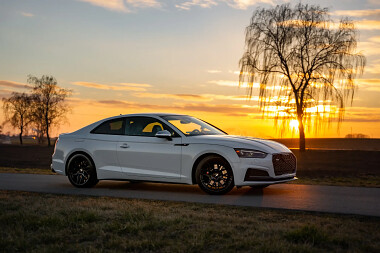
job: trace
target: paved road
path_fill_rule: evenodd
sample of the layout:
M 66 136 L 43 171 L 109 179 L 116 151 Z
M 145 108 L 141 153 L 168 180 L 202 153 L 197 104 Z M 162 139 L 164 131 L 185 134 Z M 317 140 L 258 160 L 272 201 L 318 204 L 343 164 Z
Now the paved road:
M 196 186 L 154 183 L 133 183 L 118 181 L 101 181 L 96 187 L 89 189 L 79 189 L 72 186 L 66 177 L 57 175 L 10 174 L 6 173 L 0 173 L 0 189 L 60 194 L 100 196 L 161 200 L 193 202 L 230 205 L 275 208 L 350 214 L 355 214 L 375 216 L 380 216 L 380 188 L 341 187 L 331 186 L 299 185 L 285 184 L 273 185 L 263 190 L 253 190 L 247 186 L 239 189 L 235 189 L 228 194 L 223 196 L 211 196 L 204 193 Z

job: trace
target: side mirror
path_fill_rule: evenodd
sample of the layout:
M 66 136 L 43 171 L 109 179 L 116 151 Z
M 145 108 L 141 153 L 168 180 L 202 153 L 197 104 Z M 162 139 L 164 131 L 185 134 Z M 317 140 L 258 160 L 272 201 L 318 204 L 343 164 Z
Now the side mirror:
M 166 130 L 161 130 L 163 131 L 158 131 L 155 136 L 155 137 L 162 138 L 167 138 L 168 140 L 172 140 L 171 139 L 172 136 L 170 132 Z

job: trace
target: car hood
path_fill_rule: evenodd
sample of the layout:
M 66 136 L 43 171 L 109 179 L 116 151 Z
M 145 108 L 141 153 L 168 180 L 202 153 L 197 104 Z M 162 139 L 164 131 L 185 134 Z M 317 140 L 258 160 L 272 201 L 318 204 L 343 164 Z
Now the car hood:
M 220 145 L 227 146 L 233 148 L 240 148 L 253 149 L 261 151 L 268 153 L 291 152 L 287 147 L 280 143 L 274 141 L 263 139 L 258 138 L 241 136 L 229 135 L 200 135 L 198 136 L 194 136 L 186 137 L 185 143 L 186 142 L 188 143 Z

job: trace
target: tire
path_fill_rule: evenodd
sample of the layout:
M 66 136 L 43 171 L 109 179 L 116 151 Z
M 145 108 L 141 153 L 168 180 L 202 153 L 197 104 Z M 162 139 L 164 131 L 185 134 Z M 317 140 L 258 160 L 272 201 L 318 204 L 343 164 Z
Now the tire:
M 196 177 L 196 181 L 200 188 L 207 193 L 213 195 L 220 195 L 225 194 L 229 192 L 233 189 L 234 185 L 234 178 L 233 173 L 231 167 L 227 161 L 221 157 L 213 155 L 205 158 L 198 164 L 195 175 Z
M 72 156 L 69 161 L 67 167 L 67 175 L 70 183 L 76 187 L 81 188 L 89 188 L 95 186 L 98 182 L 95 166 L 94 165 L 90 158 L 83 154 L 77 154 Z
M 269 186 L 270 185 L 251 185 L 250 187 L 253 189 L 258 189 L 256 190 L 263 189 Z

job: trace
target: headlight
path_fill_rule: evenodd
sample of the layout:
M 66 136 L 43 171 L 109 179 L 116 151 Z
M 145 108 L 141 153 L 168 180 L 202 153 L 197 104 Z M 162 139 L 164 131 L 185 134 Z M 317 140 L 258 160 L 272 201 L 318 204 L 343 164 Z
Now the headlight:
M 239 157 L 244 158 L 265 158 L 267 155 L 267 153 L 255 150 L 243 149 L 235 149 L 235 151 Z

